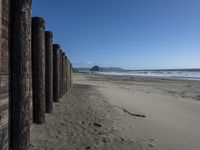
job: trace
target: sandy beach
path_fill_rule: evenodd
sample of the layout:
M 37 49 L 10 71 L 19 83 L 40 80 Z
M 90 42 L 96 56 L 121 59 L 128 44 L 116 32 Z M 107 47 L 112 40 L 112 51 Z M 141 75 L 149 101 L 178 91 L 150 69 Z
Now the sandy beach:
M 65 95 L 61 98 L 60 103 L 54 104 L 54 114 L 46 114 L 46 123 L 43 125 L 32 124 L 31 131 L 31 149 L 36 150 L 118 150 L 175 150 L 199 150 L 200 144 L 200 121 L 199 117 L 200 111 L 200 81 L 195 81 L 173 80 L 149 78 L 145 77 L 111 76 L 88 74 L 80 74 L 78 73 L 73 75 L 73 79 L 74 85 L 70 93 Z

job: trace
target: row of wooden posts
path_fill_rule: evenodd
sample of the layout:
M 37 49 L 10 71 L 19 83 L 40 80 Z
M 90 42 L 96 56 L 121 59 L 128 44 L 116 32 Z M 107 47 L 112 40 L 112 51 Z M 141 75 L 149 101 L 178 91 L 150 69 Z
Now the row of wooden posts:
M 39 124 L 43 124 L 45 121 L 45 113 L 53 113 L 53 102 L 59 102 L 59 100 L 65 93 L 69 91 L 72 86 L 72 65 L 66 55 L 61 49 L 59 44 L 53 44 L 53 34 L 49 31 L 45 31 L 45 22 L 43 18 L 39 17 L 32 17 L 32 0 L 11 0 L 11 29 L 9 42 L 10 48 L 9 56 L 10 64 L 10 83 L 9 87 L 10 91 L 9 99 L 10 103 L 9 114 L 9 148 L 13 150 L 28 150 L 30 147 L 30 127 L 32 122 Z
M 71 75 L 72 69 L 72 65 L 65 54 L 60 48 L 60 44 L 52 44 L 53 38 L 53 34 L 49 31 L 45 31 L 45 22 L 43 18 L 39 17 L 33 17 L 32 20 L 32 69 L 33 101 L 33 122 L 36 123 L 41 124 L 45 122 L 45 113 L 53 113 L 53 102 L 59 102 L 59 98 L 64 94 L 70 89 L 72 84 Z

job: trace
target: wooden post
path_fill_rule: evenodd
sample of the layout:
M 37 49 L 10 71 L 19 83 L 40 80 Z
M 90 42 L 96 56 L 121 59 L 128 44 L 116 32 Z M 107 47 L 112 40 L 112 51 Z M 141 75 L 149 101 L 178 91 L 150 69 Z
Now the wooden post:
M 65 91 L 66 93 L 68 89 L 67 88 L 67 77 L 68 79 L 67 74 L 67 56 L 65 56 L 65 79 L 66 77 L 65 82 Z
M 61 91 L 61 84 L 60 86 L 61 82 L 61 70 L 60 72 L 61 68 L 60 66 L 61 62 L 60 59 L 61 59 L 60 55 L 61 56 L 60 52 L 60 48 L 57 52 L 58 62 L 57 66 L 58 64 L 58 97 L 61 98 L 61 94 L 60 89 Z
M 69 78 L 68 73 L 68 59 L 66 55 L 66 92 L 68 92 L 69 91 L 68 86 L 69 79 L 68 76 Z
M 34 123 L 43 124 L 45 121 L 45 23 L 43 19 L 39 17 L 33 17 L 32 20 L 32 60 L 33 86 L 33 119 Z
M 53 101 L 55 102 L 59 102 L 59 55 L 60 57 L 59 53 L 60 45 L 56 44 L 54 44 L 53 47 Z
M 9 81 L 10 76 L 9 63 L 9 46 L 10 24 L 10 1 L 6 0 L 0 0 L 0 149 L 5 150 L 9 149 L 9 114 L 10 110 L 9 105 L 9 86 L 10 88 Z
M 71 88 L 71 73 L 70 64 L 71 64 L 69 59 L 68 69 L 70 70 L 68 72 L 69 76 L 68 74 L 69 78 L 69 91 Z
M 70 63 L 70 88 L 72 88 L 73 82 L 72 78 L 73 70 L 72 63 Z
M 32 87 L 31 82 L 32 84 L 31 65 L 31 23 L 32 1 L 30 0 L 11 0 L 11 31 L 10 54 L 10 109 L 11 107 L 10 114 L 10 149 L 15 150 L 28 150 L 30 146 L 30 133 L 31 113 L 30 109 L 32 98 Z
M 68 58 L 68 91 L 70 91 L 70 60 Z
M 61 98 L 63 94 L 62 93 L 62 87 L 63 89 L 62 84 L 63 86 L 62 82 L 63 84 L 63 75 L 62 77 L 63 73 L 62 62 L 63 62 L 62 57 L 62 51 L 60 48 L 60 96 Z
M 46 31 L 45 34 L 45 44 L 46 60 L 45 72 L 46 82 L 45 86 L 46 90 L 46 113 L 52 113 L 53 111 L 53 46 L 52 44 L 53 40 L 53 36 L 52 32 L 48 31 Z
M 70 92 L 70 60 L 68 58 L 68 76 L 69 80 L 68 78 L 69 82 L 68 80 L 68 87 Z
M 67 76 L 67 92 L 69 92 L 69 62 L 68 58 L 66 58 L 67 60 L 67 68 L 66 66 L 67 70 L 66 72 Z
M 63 69 L 62 74 L 63 79 L 62 86 L 62 93 L 64 96 L 65 92 L 65 79 L 66 81 L 65 72 L 65 54 L 63 51 L 62 56 L 62 71 Z
M 69 67 L 70 74 L 69 72 L 70 80 L 70 90 L 72 86 L 72 65 L 70 61 L 70 67 L 69 65 L 70 69 Z

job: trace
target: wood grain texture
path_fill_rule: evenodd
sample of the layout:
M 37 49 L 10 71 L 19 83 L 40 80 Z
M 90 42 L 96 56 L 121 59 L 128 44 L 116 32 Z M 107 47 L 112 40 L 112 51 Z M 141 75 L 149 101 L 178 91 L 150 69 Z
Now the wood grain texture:
M 32 82 L 31 59 L 31 27 L 32 5 L 32 0 L 11 0 L 11 36 L 10 65 L 11 69 L 10 78 L 11 82 L 10 87 L 10 100 L 11 106 L 10 115 L 11 113 L 10 122 L 10 148 L 13 150 L 28 150 L 30 146 L 30 135 L 31 113 L 32 91 Z
M 69 92 L 69 73 L 68 75 L 69 71 L 69 64 L 68 66 L 69 62 L 67 56 L 65 57 L 66 61 L 66 92 Z
M 60 81 L 59 79 L 60 83 L 60 89 L 59 94 L 60 92 L 60 98 L 61 98 L 63 94 L 62 93 L 62 88 L 63 78 L 62 74 L 63 76 L 62 70 L 63 72 L 62 63 L 62 50 L 60 50 L 60 66 L 59 64 L 60 70 Z
M 45 74 L 46 80 L 45 82 L 46 86 L 45 84 L 46 92 L 46 113 L 52 113 L 53 111 L 53 43 L 52 45 L 53 41 L 53 36 L 52 32 L 48 31 L 46 31 L 45 34 L 45 42 L 46 58 Z
M 62 55 L 63 63 L 62 61 L 63 74 L 62 73 L 63 81 L 62 85 L 63 89 L 62 90 L 63 94 L 65 94 L 65 88 L 66 90 L 65 85 L 66 80 L 65 73 L 65 53 L 63 51 Z
M 33 17 L 32 20 L 32 68 L 33 94 L 33 121 L 34 123 L 43 124 L 45 121 L 45 103 L 46 99 L 45 90 L 45 23 L 43 18 L 37 17 Z
M 53 101 L 55 102 L 59 102 L 59 88 L 60 90 L 59 83 L 59 69 L 60 71 L 59 67 L 59 63 L 60 65 L 59 60 L 60 60 L 59 58 L 60 54 L 59 56 L 60 45 L 58 44 L 54 44 L 53 47 Z
M 0 0 L 0 150 L 8 150 L 9 144 L 8 139 L 9 141 L 8 135 L 8 131 L 9 127 L 8 123 L 9 117 L 9 109 L 8 104 L 9 106 L 9 100 L 8 96 L 9 88 L 9 63 L 9 38 L 9 1 L 5 0 Z

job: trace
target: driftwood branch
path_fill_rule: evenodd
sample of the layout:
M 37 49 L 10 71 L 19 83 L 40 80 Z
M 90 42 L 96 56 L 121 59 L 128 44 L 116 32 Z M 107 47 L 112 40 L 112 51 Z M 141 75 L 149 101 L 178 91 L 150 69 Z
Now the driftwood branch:
M 145 115 L 133 113 L 122 107 L 120 107 L 116 105 L 115 104 L 116 107 L 123 110 L 124 112 L 125 113 L 126 113 L 133 116 L 145 118 L 146 116 Z
M 124 108 L 123 107 L 123 111 L 128 114 L 133 116 L 145 118 L 147 116 L 140 114 L 138 114 L 130 112 Z

